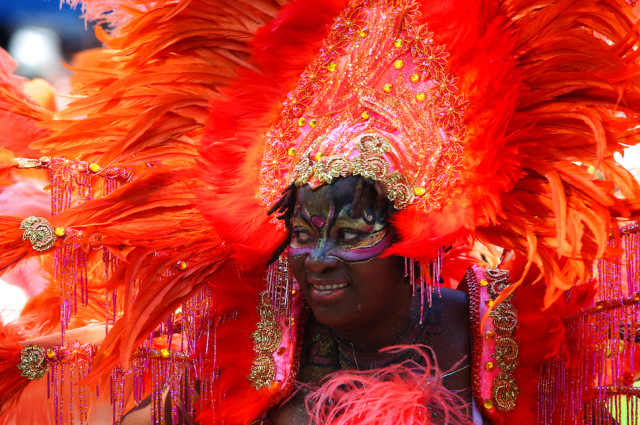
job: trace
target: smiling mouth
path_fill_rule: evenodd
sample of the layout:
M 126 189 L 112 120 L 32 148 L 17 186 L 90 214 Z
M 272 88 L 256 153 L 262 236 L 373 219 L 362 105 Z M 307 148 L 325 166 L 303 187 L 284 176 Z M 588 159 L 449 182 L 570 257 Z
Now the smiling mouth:
M 348 283 L 345 282 L 329 284 L 323 284 L 319 282 L 308 282 L 311 287 L 316 290 L 321 291 L 330 291 L 344 288 L 348 286 Z

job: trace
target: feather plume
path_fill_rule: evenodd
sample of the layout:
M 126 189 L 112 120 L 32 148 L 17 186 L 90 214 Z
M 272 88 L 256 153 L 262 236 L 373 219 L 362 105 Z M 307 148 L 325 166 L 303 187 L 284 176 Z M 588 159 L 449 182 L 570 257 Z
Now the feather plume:
M 380 369 L 361 371 L 342 371 L 331 374 L 323 382 L 321 386 L 313 391 L 307 398 L 307 408 L 311 413 L 311 424 L 350 425 L 360 424 L 367 425 L 408 425 L 416 423 L 429 424 L 472 424 L 465 416 L 466 405 L 460 396 L 446 389 L 442 384 L 443 372 L 431 361 L 427 351 L 429 347 L 413 346 L 392 346 L 382 351 L 397 352 L 405 350 L 414 350 L 418 352 L 424 365 L 412 360 Z

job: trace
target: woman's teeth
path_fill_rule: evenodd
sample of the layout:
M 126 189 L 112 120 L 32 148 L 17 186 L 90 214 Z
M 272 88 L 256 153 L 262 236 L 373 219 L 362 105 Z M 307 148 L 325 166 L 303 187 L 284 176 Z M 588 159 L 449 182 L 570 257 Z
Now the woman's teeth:
M 338 283 L 336 284 L 324 285 L 314 284 L 310 285 L 315 289 L 321 291 L 328 291 L 337 289 L 341 289 L 347 286 L 347 283 Z

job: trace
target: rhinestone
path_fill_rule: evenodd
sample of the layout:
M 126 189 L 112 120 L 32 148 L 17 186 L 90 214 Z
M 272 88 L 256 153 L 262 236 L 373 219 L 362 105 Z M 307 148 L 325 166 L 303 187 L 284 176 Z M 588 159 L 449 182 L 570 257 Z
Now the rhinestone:
M 485 338 L 488 340 L 493 340 L 495 338 L 496 334 L 493 330 L 490 330 L 485 333 Z

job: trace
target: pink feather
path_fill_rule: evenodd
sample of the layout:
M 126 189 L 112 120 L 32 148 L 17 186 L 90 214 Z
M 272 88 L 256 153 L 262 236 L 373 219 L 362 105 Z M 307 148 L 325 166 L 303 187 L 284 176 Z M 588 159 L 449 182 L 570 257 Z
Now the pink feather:
M 311 413 L 311 423 L 329 425 L 400 425 L 445 423 L 451 425 L 471 424 L 465 413 L 468 407 L 459 395 L 445 388 L 442 383 L 443 373 L 430 358 L 427 346 L 394 346 L 381 350 L 389 352 L 400 352 L 406 350 L 416 350 L 423 359 L 423 364 L 419 364 L 413 360 L 379 369 L 363 371 L 342 371 L 331 374 L 321 387 L 311 393 L 307 399 L 307 408 Z

